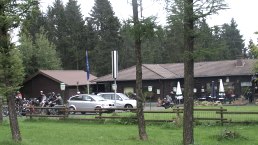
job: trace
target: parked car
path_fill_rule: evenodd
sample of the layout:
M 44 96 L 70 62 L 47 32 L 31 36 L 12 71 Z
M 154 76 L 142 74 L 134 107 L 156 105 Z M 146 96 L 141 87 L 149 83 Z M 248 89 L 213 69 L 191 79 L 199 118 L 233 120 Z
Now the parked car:
M 104 99 L 103 97 L 96 95 L 82 94 L 78 94 L 80 95 L 76 95 L 69 98 L 68 102 L 68 106 L 70 111 L 76 110 L 83 111 L 93 111 L 97 108 L 101 108 L 105 109 L 110 108 L 115 108 L 114 103 L 112 101 Z M 113 112 L 115 110 L 108 110 L 109 112 Z M 85 112 L 80 112 L 83 114 L 85 114 Z
M 116 97 L 115 98 L 115 93 L 113 92 L 107 92 L 103 93 L 100 93 L 96 94 L 104 98 L 105 99 L 114 101 L 112 102 L 116 104 L 114 105 L 118 108 L 136 108 L 136 100 L 132 99 L 131 99 L 124 94 L 122 93 L 116 93 Z

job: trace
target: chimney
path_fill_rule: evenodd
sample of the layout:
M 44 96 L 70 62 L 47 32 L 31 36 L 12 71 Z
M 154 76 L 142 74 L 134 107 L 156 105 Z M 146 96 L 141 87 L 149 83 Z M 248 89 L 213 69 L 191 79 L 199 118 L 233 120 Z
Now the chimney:
M 240 57 L 236 59 L 236 67 L 244 67 L 245 63 L 243 59 L 241 58 L 243 57 Z

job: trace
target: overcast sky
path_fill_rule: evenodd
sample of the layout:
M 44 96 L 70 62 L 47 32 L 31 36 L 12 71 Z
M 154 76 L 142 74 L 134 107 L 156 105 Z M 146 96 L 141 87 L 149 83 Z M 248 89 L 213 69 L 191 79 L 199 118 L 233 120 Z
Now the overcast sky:
M 252 39 L 256 44 L 258 40 L 258 35 L 255 35 L 254 32 L 258 31 L 258 20 L 256 16 L 258 13 L 258 0 L 225 0 L 228 5 L 230 9 L 222 11 L 217 15 L 214 15 L 208 18 L 208 22 L 210 26 L 217 25 L 221 25 L 225 23 L 229 23 L 233 17 L 238 25 L 238 29 L 240 30 L 240 34 L 243 35 L 243 40 L 244 38 L 247 46 L 249 40 Z M 160 24 L 165 23 L 166 19 L 166 14 L 164 8 L 164 3 L 160 2 L 157 2 L 157 0 L 143 0 L 143 16 L 147 17 L 152 15 L 158 17 L 158 21 Z M 132 16 L 131 0 L 109 0 L 111 3 L 116 16 L 121 19 L 126 19 Z M 81 11 L 85 18 L 92 8 L 94 4 L 94 0 L 77 0 L 81 7 Z M 52 5 L 55 0 L 41 0 L 41 7 L 45 10 L 48 5 Z M 63 0 L 63 3 L 66 4 L 68 0 Z M 163 0 L 158 0 L 161 1 Z

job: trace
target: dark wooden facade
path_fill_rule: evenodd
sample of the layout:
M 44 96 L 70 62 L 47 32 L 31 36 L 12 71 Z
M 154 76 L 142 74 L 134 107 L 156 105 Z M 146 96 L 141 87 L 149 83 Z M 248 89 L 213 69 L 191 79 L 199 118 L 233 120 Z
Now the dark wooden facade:
M 40 96 L 40 91 L 43 91 L 45 95 L 48 95 L 48 93 L 55 92 L 56 94 L 59 93 L 63 96 L 66 101 L 70 96 L 77 94 L 78 90 L 81 93 L 87 93 L 87 86 L 86 81 L 83 82 L 82 80 L 86 80 L 86 76 L 84 71 L 70 71 L 56 70 L 50 71 L 52 70 L 47 70 L 45 71 L 40 71 L 24 82 L 22 87 L 20 90 L 23 95 L 23 97 L 28 98 L 39 98 Z M 103 90 L 103 85 L 99 85 L 99 87 L 97 87 L 97 85 L 93 83 L 92 85 L 92 83 L 88 86 L 90 86 L 90 92 L 96 92 L 97 89 Z M 62 91 L 60 85 L 61 83 L 65 83 L 66 86 L 64 91 Z M 94 80 L 97 77 L 91 76 Z M 58 78 L 56 77 L 54 76 L 58 76 Z M 81 83 L 78 82 L 80 81 Z
M 222 80 L 226 95 L 229 94 L 237 97 L 241 95 L 245 96 L 247 92 L 253 91 L 252 84 L 252 79 L 255 74 L 253 70 L 254 66 L 258 60 L 256 59 L 239 59 L 235 60 L 224 60 L 220 61 L 200 62 L 196 62 L 194 65 L 194 76 L 195 80 L 194 85 L 194 94 L 196 98 L 203 96 L 207 96 L 211 95 L 211 90 L 216 90 L 212 94 L 217 96 L 219 89 L 219 80 L 222 79 Z M 152 86 L 153 90 L 152 91 L 153 99 L 163 98 L 167 95 L 172 95 L 175 91 L 178 82 L 180 82 L 182 89 L 184 86 L 184 63 L 172 63 L 170 64 L 143 64 L 142 67 L 143 91 L 144 93 L 148 92 L 148 86 Z M 136 69 L 134 65 L 132 67 L 119 71 L 116 81 L 118 85 L 118 92 L 126 93 L 130 91 L 131 92 L 135 92 L 135 87 Z M 106 91 L 112 91 L 111 86 L 113 82 L 112 74 L 100 77 L 94 80 L 97 84 L 101 83 L 101 84 L 105 83 L 107 87 L 106 86 Z M 214 85 L 213 89 L 210 87 Z
M 61 82 L 56 81 L 47 77 L 43 75 L 40 74 L 38 75 L 29 81 L 23 84 L 23 86 L 21 89 L 21 91 L 23 95 L 23 97 L 30 98 L 36 98 L 40 97 L 40 91 L 43 91 L 47 96 L 47 94 L 52 92 L 59 93 L 63 96 L 65 96 L 65 100 L 66 99 L 70 98 L 68 97 L 74 95 L 77 93 L 77 88 L 78 86 L 78 90 L 82 93 L 86 93 L 87 89 L 87 87 L 86 85 L 72 86 L 67 86 L 65 87 L 65 91 L 62 91 L 60 88 L 60 84 Z
M 247 86 L 251 84 L 252 76 L 233 76 L 227 77 L 223 76 L 221 77 L 205 77 L 195 78 L 195 85 L 196 91 L 195 95 L 197 98 L 203 96 L 208 96 L 210 95 L 211 87 L 211 82 L 214 81 L 215 83 L 215 90 L 218 95 L 219 91 L 219 79 L 222 79 L 225 90 L 225 94 L 228 89 L 232 89 L 234 94 L 237 96 L 244 95 L 246 95 L 247 88 L 249 88 L 252 86 Z M 159 98 L 163 98 L 167 95 L 171 95 L 171 91 L 175 94 L 174 90 L 177 86 L 177 82 L 179 81 L 181 85 L 182 91 L 184 87 L 184 80 L 182 79 L 161 79 L 159 80 L 143 80 L 143 91 L 144 93 L 148 92 L 148 86 L 152 86 L 152 95 L 153 95 L 151 99 L 153 101 L 157 100 Z M 126 93 L 126 88 L 133 88 L 133 92 L 135 92 L 135 81 L 117 81 L 117 92 Z M 105 91 L 113 91 L 111 87 L 113 83 L 114 82 L 105 82 L 106 86 L 107 86 Z M 202 92 L 202 88 L 203 90 L 205 92 Z

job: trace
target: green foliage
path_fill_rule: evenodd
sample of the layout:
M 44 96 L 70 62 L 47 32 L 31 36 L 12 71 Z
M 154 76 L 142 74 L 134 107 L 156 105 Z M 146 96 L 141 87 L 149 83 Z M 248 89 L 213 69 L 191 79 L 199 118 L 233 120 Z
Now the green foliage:
M 242 136 L 239 132 L 226 129 L 218 135 L 216 137 L 218 141 L 227 140 L 231 140 L 240 139 L 247 140 L 247 138 Z
M 113 124 L 117 124 L 128 125 L 133 125 L 137 124 L 137 119 L 135 119 L 136 117 L 136 115 L 131 115 L 129 116 L 124 118 L 118 119 L 111 119 L 105 120 L 106 125 L 107 123 L 111 124 L 109 123 Z M 111 115 L 114 116 L 118 116 L 115 114 Z
M 41 32 L 36 34 L 35 47 L 36 45 L 36 51 L 34 51 L 35 56 L 36 56 L 40 67 L 38 68 L 43 69 L 60 69 L 61 64 L 58 55 L 57 56 L 55 45 L 49 42 L 43 29 L 42 29 L 39 31 Z
M 235 59 L 239 57 L 240 56 L 242 56 L 242 52 L 244 48 L 244 41 L 242 37 L 243 37 L 240 33 L 238 29 L 237 30 L 237 25 L 234 19 L 232 19 L 230 24 L 224 24 L 222 27 L 222 31 L 221 38 L 223 41 L 224 39 L 226 44 L 225 51 L 222 52 L 225 54 L 226 54 L 225 59 Z
M 249 54 L 251 58 L 256 59 L 258 58 L 258 45 L 254 44 L 252 40 L 249 41 L 249 46 L 248 47 L 250 51 Z
M 20 23 L 26 15 L 31 9 L 31 6 L 38 3 L 38 1 L 36 0 L 2 0 L 0 3 L 0 11 L 1 9 L 0 16 L 0 26 L 1 28 L 5 27 L 9 30 L 18 27 Z
M 20 40 L 19 50 L 21 51 L 24 64 L 25 67 L 26 65 L 26 71 L 25 71 L 28 76 L 33 74 L 39 70 L 40 69 L 49 69 L 51 70 L 56 69 L 60 69 L 61 67 L 61 63 L 59 58 L 56 52 L 56 49 L 54 45 L 50 42 L 48 40 L 43 28 L 40 28 L 40 33 L 36 33 L 35 36 L 35 42 L 34 44 L 31 38 L 31 37 L 24 34 L 21 35 Z
M 15 92 L 21 87 L 22 86 L 20 86 L 24 79 L 24 70 L 23 66 L 20 52 L 16 49 L 12 49 L 9 53 L 11 54 L 9 56 L 3 55 L 5 54 L 0 53 L 0 79 L 2 83 L 0 83 L 0 94 L 4 96 L 5 97 L 8 95 L 6 94 L 11 94 Z M 9 80 L 6 80 L 7 79 Z
M 20 32 L 20 34 L 23 34 L 30 35 L 32 39 L 33 43 L 35 43 L 36 35 L 38 33 L 40 33 L 40 28 L 46 25 L 45 22 L 46 22 L 45 18 L 41 12 L 39 7 L 39 3 L 35 5 L 31 8 L 31 10 L 26 16 L 25 20 L 23 20 Z
M 111 51 L 114 50 L 118 50 L 118 53 L 119 52 L 121 48 L 119 48 L 120 44 L 120 39 L 119 35 L 120 23 L 118 19 L 114 14 L 113 10 L 109 1 L 107 0 L 95 0 L 95 3 L 90 14 L 91 17 L 88 20 L 88 24 L 91 24 L 91 28 L 94 28 L 95 35 L 94 36 L 96 44 L 94 48 L 93 47 L 92 58 L 92 65 L 91 69 L 98 74 L 97 75 L 97 76 L 101 76 L 106 74 L 111 73 Z
M 56 50 L 61 59 L 63 69 L 73 69 L 80 70 L 85 68 L 85 51 L 87 47 L 87 31 L 83 17 L 80 10 L 80 5 L 77 4 L 77 1 L 73 0 L 69 0 L 65 7 L 62 2 L 63 1 L 57 0 L 53 3 L 53 6 L 50 6 L 47 13 L 46 20 L 47 21 L 46 28 L 49 40 L 56 46 Z
M 30 8 L 34 1 L 24 1 L 26 0 L 14 1 L 6 0 L 0 2 L 0 36 L 0 93 L 5 97 L 6 97 L 12 94 L 18 89 L 19 89 L 22 82 L 24 78 L 24 70 L 22 64 L 21 56 L 20 56 L 19 52 L 10 41 L 10 37 L 8 33 L 9 31 L 10 30 L 18 26 L 23 17 Z

